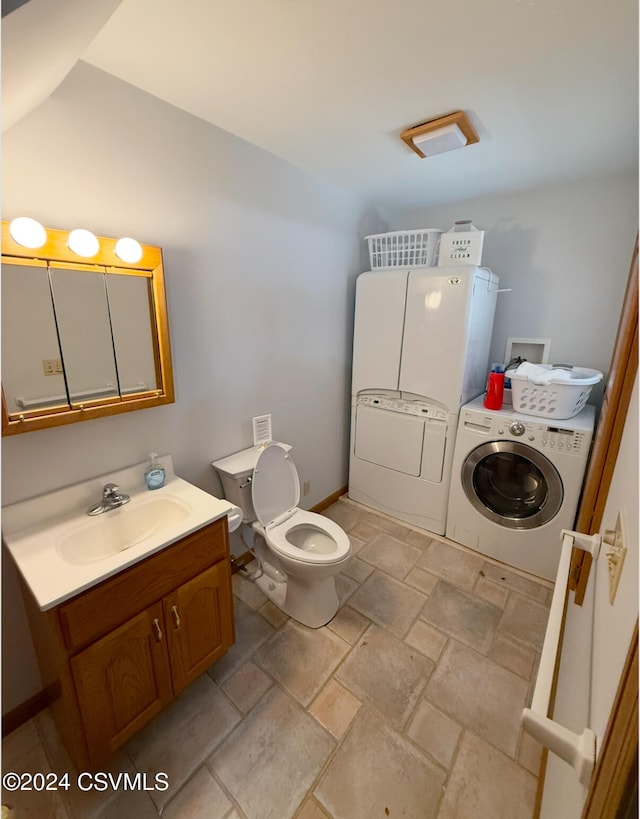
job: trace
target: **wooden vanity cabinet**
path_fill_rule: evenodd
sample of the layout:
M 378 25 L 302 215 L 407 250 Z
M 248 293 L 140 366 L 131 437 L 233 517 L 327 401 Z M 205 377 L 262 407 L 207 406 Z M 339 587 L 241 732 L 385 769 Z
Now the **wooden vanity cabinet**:
M 134 617 L 118 628 L 70 659 L 71 668 L 90 755 L 93 761 L 113 752 L 173 700 L 171 673 L 165 640 L 163 640 L 162 604 L 158 603 Z
M 224 517 L 48 612 L 35 612 L 31 606 L 30 617 L 43 676 L 60 690 L 52 709 L 58 726 L 70 754 L 80 769 L 102 765 L 110 755 L 156 715 L 231 647 L 235 640 L 227 524 Z M 50 642 L 48 646 L 41 645 L 44 638 Z
M 183 584 L 163 600 L 164 617 L 167 630 L 167 641 L 173 689 L 176 696 L 228 650 L 233 641 L 233 631 L 229 642 L 229 626 L 233 627 L 233 621 L 222 613 L 230 611 L 232 605 L 231 590 L 229 582 L 230 564 L 221 562 Z

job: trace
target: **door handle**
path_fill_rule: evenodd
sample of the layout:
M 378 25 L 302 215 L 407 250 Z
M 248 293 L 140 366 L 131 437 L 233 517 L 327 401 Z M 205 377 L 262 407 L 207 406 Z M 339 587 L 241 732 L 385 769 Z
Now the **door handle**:
M 172 614 L 174 619 L 174 626 L 175 630 L 180 630 L 181 621 L 176 604 L 171 609 Z
M 163 636 L 158 617 L 153 620 L 153 624 L 156 630 L 156 632 L 157 642 L 161 642 Z

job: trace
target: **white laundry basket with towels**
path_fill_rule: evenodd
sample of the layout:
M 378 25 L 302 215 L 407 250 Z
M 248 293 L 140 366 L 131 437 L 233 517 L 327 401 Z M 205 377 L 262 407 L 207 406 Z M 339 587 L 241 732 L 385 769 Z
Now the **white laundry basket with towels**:
M 524 362 L 515 369 L 507 371 L 506 376 L 511 382 L 513 407 L 515 411 L 525 414 L 558 419 L 572 418 L 582 410 L 587 402 L 593 386 L 602 380 L 603 374 L 597 370 L 579 367 L 564 367 Z

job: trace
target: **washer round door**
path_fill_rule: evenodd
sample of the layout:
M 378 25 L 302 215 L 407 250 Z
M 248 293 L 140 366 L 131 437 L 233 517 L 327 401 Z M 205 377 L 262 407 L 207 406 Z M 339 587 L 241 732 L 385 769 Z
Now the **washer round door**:
M 539 527 L 553 519 L 560 510 L 563 499 L 563 486 L 559 473 L 550 461 L 540 452 L 521 442 L 503 441 L 492 441 L 480 445 L 469 454 L 463 464 L 461 478 L 464 491 L 468 499 L 477 511 L 490 520 L 504 527 L 514 529 L 531 529 Z

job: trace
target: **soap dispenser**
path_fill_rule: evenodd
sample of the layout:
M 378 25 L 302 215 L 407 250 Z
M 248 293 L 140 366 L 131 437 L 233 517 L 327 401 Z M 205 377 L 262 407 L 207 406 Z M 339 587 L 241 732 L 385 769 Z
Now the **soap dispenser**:
M 164 486 L 165 480 L 165 471 L 164 469 L 157 459 L 158 457 L 157 453 L 150 453 L 150 462 L 144 474 L 145 482 L 149 490 L 154 490 Z

